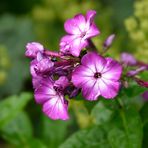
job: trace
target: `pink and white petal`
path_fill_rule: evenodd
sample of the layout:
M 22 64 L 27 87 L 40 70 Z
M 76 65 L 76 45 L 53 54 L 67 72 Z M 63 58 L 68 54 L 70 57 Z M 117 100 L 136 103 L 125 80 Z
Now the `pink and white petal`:
M 99 72 L 101 72 L 103 70 L 104 66 L 106 63 L 106 62 L 105 58 L 104 58 L 96 53 L 97 52 L 90 52 L 85 55 L 83 57 L 81 61 L 82 65 L 83 65 L 91 69 L 94 73 Z
M 79 37 L 75 38 L 71 43 L 71 46 L 70 53 L 74 56 L 78 57 L 79 56 L 82 49 L 86 47 L 88 43 L 87 42 L 87 41 L 82 39 L 81 37 Z
M 77 26 L 79 29 L 81 33 L 85 32 L 86 25 L 86 21 L 85 17 L 81 14 L 77 14 L 74 18 L 75 22 L 77 25 Z M 78 33 L 73 33 L 76 34 Z
M 92 24 L 89 28 L 86 33 L 85 38 L 86 39 L 93 37 L 94 37 L 100 34 L 100 32 L 96 25 L 93 23 Z
M 106 58 L 107 62 L 107 63 L 104 68 L 102 72 L 102 77 L 105 79 L 115 80 L 119 80 L 120 76 L 121 78 L 122 70 L 122 66 L 116 61 L 111 58 Z
M 98 80 L 98 83 L 101 95 L 105 98 L 108 99 L 112 99 L 117 96 L 119 90 L 120 84 L 120 83 L 116 81 L 112 81 L 101 78 L 101 79 Z
M 88 10 L 90 11 L 87 11 L 86 17 L 87 23 L 88 21 L 90 25 L 93 21 L 94 19 L 94 18 L 96 15 L 96 11 L 92 10 Z
M 43 105 L 43 112 L 50 118 L 54 120 L 59 120 L 57 119 L 65 120 L 69 119 L 68 110 L 68 103 L 64 101 L 67 101 L 65 100 L 64 100 L 63 96 L 56 96 L 52 98 L 45 103 Z
M 74 19 L 76 18 L 71 18 L 73 19 L 68 19 L 64 24 L 65 31 L 70 34 L 73 35 L 74 34 L 78 34 L 76 35 L 81 34 L 81 32 L 79 28 L 77 23 L 79 23 Z
M 92 79 L 94 74 L 93 73 L 90 69 L 82 65 L 81 65 L 77 67 L 76 67 L 73 73 L 72 74 L 72 81 L 75 86 L 79 88 L 81 88 L 83 85 L 85 83 L 91 79 Z
M 37 103 L 42 104 L 46 102 L 48 100 L 56 95 L 56 93 L 52 86 L 49 87 L 45 86 L 41 86 L 43 85 L 40 86 L 36 89 L 35 90 L 34 94 L 35 100 Z
M 84 84 L 82 88 L 82 94 L 86 100 L 93 101 L 93 100 L 97 100 L 99 95 L 100 95 L 100 92 L 99 87 L 96 81 L 97 80 L 91 79 L 85 83 Z

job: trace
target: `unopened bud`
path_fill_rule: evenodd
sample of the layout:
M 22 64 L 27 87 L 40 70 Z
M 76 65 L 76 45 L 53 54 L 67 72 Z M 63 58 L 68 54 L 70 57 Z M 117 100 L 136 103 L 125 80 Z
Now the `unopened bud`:
M 110 47 L 111 46 L 113 41 L 115 37 L 115 34 L 111 34 L 113 35 L 107 36 L 109 37 L 105 40 L 104 45 L 103 45 L 105 49 Z

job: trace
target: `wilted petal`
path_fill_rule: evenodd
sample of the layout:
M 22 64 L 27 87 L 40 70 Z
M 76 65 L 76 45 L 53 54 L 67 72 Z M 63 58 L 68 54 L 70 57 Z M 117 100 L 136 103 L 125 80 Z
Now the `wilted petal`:
M 111 99 L 115 97 L 118 93 L 120 84 L 119 82 L 108 80 L 102 78 L 98 80 L 99 89 L 102 96 L 107 99 Z
M 25 55 L 30 58 L 36 58 L 38 52 L 43 52 L 44 49 L 43 45 L 42 45 L 39 43 L 35 42 L 31 42 L 30 44 L 29 42 L 26 46 L 26 50 Z
M 50 99 L 45 103 L 43 105 L 43 112 L 50 118 L 54 120 L 59 120 L 57 119 L 65 120 L 69 119 L 68 110 L 68 102 L 65 100 L 64 100 L 63 96 L 56 96 Z

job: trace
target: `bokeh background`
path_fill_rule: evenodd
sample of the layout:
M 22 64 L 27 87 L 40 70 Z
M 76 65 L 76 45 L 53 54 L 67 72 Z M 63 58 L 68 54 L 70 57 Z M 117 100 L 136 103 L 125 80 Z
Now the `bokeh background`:
M 65 20 L 72 17 L 77 13 L 81 13 L 85 14 L 87 10 L 92 9 L 97 10 L 97 14 L 95 21 L 101 32 L 100 36 L 93 39 L 93 40 L 99 50 L 105 38 L 112 33 L 116 33 L 116 39 L 108 53 L 108 54 L 113 57 L 119 60 L 121 52 L 126 51 L 131 53 L 138 59 L 140 59 L 145 62 L 148 62 L 148 0 L 120 0 L 116 1 L 110 0 L 1 0 L 0 3 L 0 148 L 22 147 L 29 148 L 58 148 L 67 138 L 80 129 L 86 128 L 92 126 L 89 114 L 89 110 L 95 103 L 88 104 L 87 110 L 81 101 L 70 101 L 72 102 L 69 109 L 71 118 L 69 121 L 52 121 L 43 115 L 40 106 L 35 104 L 33 97 L 33 91 L 31 82 L 31 78 L 29 70 L 29 60 L 24 56 L 25 50 L 25 46 L 27 42 L 36 41 L 42 43 L 47 49 L 54 50 L 59 50 L 59 39 L 65 34 L 63 25 Z

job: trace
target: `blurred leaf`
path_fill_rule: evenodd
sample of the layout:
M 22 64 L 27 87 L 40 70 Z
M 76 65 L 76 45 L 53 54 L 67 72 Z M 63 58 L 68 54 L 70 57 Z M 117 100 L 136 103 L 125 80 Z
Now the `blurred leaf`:
M 15 96 L 17 95 L 11 96 L 2 101 L 0 101 L 0 129 L 11 120 L 16 117 L 18 113 L 25 107 L 28 102 L 32 97 L 33 96 L 29 93 L 23 93 L 19 96 Z
M 107 140 L 105 130 L 98 126 L 99 127 L 95 127 L 91 129 L 86 130 L 82 130 L 77 132 L 69 138 L 68 137 L 68 141 L 67 139 L 66 142 L 61 145 L 60 148 L 85 148 L 83 147 L 88 148 L 110 148 L 110 147 Z
M 127 109 L 122 109 L 118 112 L 115 112 L 115 116 L 112 119 L 112 121 L 105 124 L 101 126 L 94 127 L 90 129 L 82 130 L 77 132 L 73 135 L 67 140 L 62 144 L 60 148 L 75 148 L 73 147 L 80 148 L 120 148 L 139 148 L 141 147 L 142 135 L 142 127 L 140 118 L 137 111 L 134 109 L 131 108 Z
M 142 140 L 142 124 L 141 119 L 137 111 L 133 108 L 132 107 L 130 108 L 126 107 L 128 108 L 121 109 L 117 111 L 119 112 L 115 112 L 114 116 L 112 120 L 106 129 L 107 129 L 108 133 L 108 137 L 109 141 L 112 145 L 114 147 L 127 148 L 125 147 L 132 148 L 141 148 Z
M 40 139 L 32 138 L 33 139 L 29 139 L 28 143 L 26 143 L 26 146 L 25 144 L 23 148 L 50 148 L 46 146 Z M 21 144 L 18 148 L 22 147 L 22 146 Z M 52 147 L 51 146 L 51 148 L 52 148 Z
M 43 122 L 41 130 L 41 132 L 42 136 L 41 134 L 43 141 L 49 146 L 47 147 L 54 148 L 58 148 L 59 144 L 61 144 L 61 142 L 65 139 L 67 132 L 67 128 L 69 124 L 70 121 L 65 121 L 67 122 L 58 120 L 57 121 L 53 120 L 51 120 L 45 116 L 43 116 Z
M 34 39 L 33 30 L 33 26 L 31 20 L 28 18 L 16 18 L 15 16 L 9 15 L 4 15 L 0 17 L 0 44 L 4 45 L 7 48 L 8 54 L 10 58 L 10 65 L 6 83 L 3 86 L 0 90 L 0 96 L 6 95 L 14 93 L 17 93 L 22 89 L 24 80 L 30 75 L 29 72 L 29 60 L 26 59 L 24 54 L 25 50 L 25 47 L 26 43 L 31 41 Z
M 26 113 L 24 112 L 20 112 L 14 119 L 1 128 L 1 133 L 3 134 L 1 134 L 3 138 L 12 144 L 16 145 L 23 144 L 27 143 L 28 139 L 30 139 L 31 138 L 33 133 L 32 134 L 33 130 L 32 132 L 32 126 L 30 121 Z
M 144 106 L 141 108 L 140 113 L 141 117 L 143 121 L 143 148 L 147 148 L 148 144 L 148 139 L 147 141 L 148 133 L 148 102 L 145 102 Z
M 104 105 L 103 101 L 100 100 L 95 106 L 92 110 L 91 115 L 92 119 L 93 117 L 93 122 L 97 125 L 101 125 L 110 120 L 111 119 L 112 111 Z

